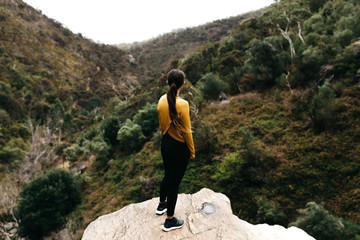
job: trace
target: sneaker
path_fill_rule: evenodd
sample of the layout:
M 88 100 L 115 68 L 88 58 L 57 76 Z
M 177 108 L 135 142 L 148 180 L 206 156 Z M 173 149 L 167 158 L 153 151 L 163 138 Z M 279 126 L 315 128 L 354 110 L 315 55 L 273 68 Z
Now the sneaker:
M 162 226 L 162 230 L 167 232 L 172 230 L 181 228 L 183 226 L 184 222 L 184 220 L 178 219 L 175 217 L 171 218 L 173 219 L 166 219 L 164 225 Z
M 161 215 L 167 211 L 167 202 L 163 202 L 165 203 L 160 203 L 157 208 L 156 213 L 157 215 Z

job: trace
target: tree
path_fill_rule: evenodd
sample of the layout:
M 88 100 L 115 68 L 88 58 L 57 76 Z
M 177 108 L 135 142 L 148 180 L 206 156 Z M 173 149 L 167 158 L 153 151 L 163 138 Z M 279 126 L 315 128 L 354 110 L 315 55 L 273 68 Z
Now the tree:
M 213 73 L 207 73 L 206 75 L 201 78 L 200 82 L 199 87 L 205 99 L 218 99 L 220 92 L 227 92 L 229 88 L 229 85 L 225 82 L 221 80 L 218 76 Z
M 320 8 L 324 7 L 322 6 L 328 1 L 326 0 L 309 0 L 309 7 L 312 12 L 317 12 Z
M 286 216 L 284 212 L 281 209 L 278 203 L 274 201 L 271 201 L 265 197 L 260 197 L 258 201 L 257 202 L 258 209 L 257 213 L 257 217 L 261 224 L 262 223 L 267 223 L 271 225 L 278 224 L 283 225 L 284 227 L 286 220 Z
M 146 139 L 142 132 L 141 126 L 137 124 L 129 119 L 128 118 L 123 126 L 122 126 L 118 132 L 117 139 L 119 142 L 121 148 L 126 151 L 131 152 L 140 148 L 144 143 Z
M 96 160 L 94 164 L 97 169 L 101 169 L 105 167 L 109 159 L 109 152 L 110 148 L 106 142 L 104 140 L 101 135 L 97 135 L 91 143 L 90 145 L 90 149 L 96 156 Z
M 328 81 L 326 81 L 323 85 L 318 87 L 318 94 L 314 96 L 311 106 L 310 112 L 310 116 L 314 123 L 316 128 L 320 129 L 321 130 L 325 127 L 333 122 L 338 105 L 335 98 L 336 98 L 336 94 L 335 92 Z
M 2 109 L 0 109 L 0 124 L 3 125 L 8 125 L 6 124 L 10 123 L 11 118 L 10 117 L 8 113 L 7 114 L 6 110 Z
M 72 115 L 68 112 L 66 113 L 65 114 L 63 119 L 62 130 L 65 133 L 70 133 L 76 130 L 77 128 L 76 124 L 73 123 L 72 119 L 73 119 Z
M 53 169 L 45 174 L 36 178 L 28 184 L 23 186 L 20 196 L 20 200 L 18 206 L 17 214 L 20 220 L 19 227 L 21 236 L 27 236 L 31 239 L 38 239 L 56 229 L 65 223 L 67 215 L 75 209 L 76 205 L 80 203 L 81 201 L 79 186 L 79 181 L 70 173 L 62 169 Z
M 54 142 L 53 136 L 50 131 L 46 126 L 41 126 L 38 124 L 34 126 L 30 119 L 28 122 L 28 128 L 31 135 L 31 143 L 29 151 L 25 154 L 24 158 L 19 167 L 18 174 L 18 181 L 22 183 L 30 181 L 33 177 L 41 173 L 50 166 L 56 161 L 57 157 L 54 152 L 53 142 Z
M 147 103 L 145 107 L 138 112 L 133 118 L 135 123 L 141 126 L 143 132 L 145 136 L 149 136 L 157 129 L 158 125 L 158 119 L 157 106 L 158 105 L 154 104 Z
M 249 88 L 248 84 L 253 89 L 267 89 L 275 84 L 275 80 L 282 72 L 284 67 L 282 61 L 280 60 L 279 53 L 273 46 L 273 45 L 266 41 L 262 41 L 258 39 L 255 39 L 250 42 L 250 47 L 247 52 L 248 56 L 248 59 L 245 63 L 242 69 L 243 73 L 243 78 L 239 81 L 243 88 Z
M 91 97 L 89 100 L 88 105 L 88 109 L 91 111 L 102 106 L 101 100 L 97 97 Z
M 302 43 L 306 43 L 305 42 L 302 36 L 302 25 L 304 21 L 311 16 L 310 11 L 303 5 L 302 1 L 297 0 L 295 1 L 291 1 L 283 0 L 272 8 L 264 13 L 262 17 L 266 20 L 281 33 L 282 36 L 288 41 L 290 50 L 291 58 L 292 60 L 296 54 L 295 48 L 291 34 L 294 33 L 298 36 Z
M 102 122 L 101 129 L 103 130 L 103 134 L 104 140 L 108 143 L 112 145 L 115 145 L 117 142 L 117 134 L 120 128 L 120 123 L 117 117 L 113 116 L 109 116 Z
M 298 217 L 296 221 L 290 224 L 290 226 L 294 226 L 299 227 L 318 240 L 335 240 L 342 239 L 342 231 L 343 225 L 341 221 L 337 218 L 333 216 L 320 205 L 319 205 L 314 202 L 310 202 L 306 204 L 307 208 L 303 212 L 302 216 Z

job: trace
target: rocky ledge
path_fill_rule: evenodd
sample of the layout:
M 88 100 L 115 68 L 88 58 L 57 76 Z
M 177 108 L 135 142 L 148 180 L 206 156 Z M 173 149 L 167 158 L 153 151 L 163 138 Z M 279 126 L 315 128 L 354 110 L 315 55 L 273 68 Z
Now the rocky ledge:
M 285 228 L 278 225 L 269 226 L 268 224 L 262 224 L 254 225 L 240 219 L 232 213 L 229 199 L 223 194 L 215 192 L 209 189 L 204 188 L 195 194 L 179 194 L 175 215 L 179 218 L 186 220 L 183 228 L 164 233 L 161 228 L 166 216 L 156 216 L 155 211 L 160 198 L 155 198 L 139 203 L 129 205 L 115 212 L 101 216 L 89 224 L 85 230 L 81 240 L 107 240 L 130 239 L 203 239 L 209 240 L 216 239 L 226 240 L 230 239 L 245 240 L 316 240 L 300 229 L 295 227 Z

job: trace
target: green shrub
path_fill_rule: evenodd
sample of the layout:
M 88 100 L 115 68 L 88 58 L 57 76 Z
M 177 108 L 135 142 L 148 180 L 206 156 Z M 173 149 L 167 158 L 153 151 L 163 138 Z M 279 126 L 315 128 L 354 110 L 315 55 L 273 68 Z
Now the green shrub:
M 81 114 L 85 116 L 89 116 L 90 114 L 87 110 L 83 109 L 82 108 Z
M 358 49 L 351 45 L 344 48 L 341 53 L 338 54 L 335 59 L 336 65 L 335 63 L 334 73 L 338 76 L 342 76 L 346 78 L 356 79 L 356 74 L 357 70 L 360 66 L 360 64 L 357 58 L 358 53 Z
M 11 96 L 6 94 L 0 93 L 0 107 L 4 109 L 12 118 L 17 120 L 22 118 L 24 116 L 24 112 L 23 108 L 18 101 Z
M 257 202 L 258 209 L 257 214 L 257 218 L 260 223 L 267 223 L 271 225 L 278 224 L 283 225 L 283 227 L 286 223 L 286 217 L 285 213 L 281 210 L 278 203 L 273 201 L 271 201 L 265 197 L 260 197 L 258 201 Z
M 145 107 L 138 112 L 133 118 L 135 123 L 141 126 L 143 132 L 145 136 L 150 136 L 157 128 L 159 124 L 158 119 L 157 106 L 158 105 L 154 104 L 147 103 Z
M 216 148 L 216 141 L 217 141 L 215 132 L 214 130 L 209 123 L 205 122 L 201 122 L 194 124 L 194 134 L 193 132 L 194 143 L 196 147 L 196 151 L 199 153 L 204 153 L 204 154 L 213 152 Z
M 20 148 L 16 147 L 12 147 L 5 145 L 0 151 L 0 162 L 3 163 L 9 164 L 17 160 L 22 160 L 24 155 L 22 150 Z
M 348 29 L 345 29 L 334 33 L 336 39 L 341 46 L 344 47 L 350 44 L 351 41 L 354 37 L 354 35 L 352 31 Z
M 54 169 L 41 176 L 38 177 L 23 187 L 20 195 L 20 199 L 17 210 L 17 214 L 20 220 L 19 227 L 21 236 L 27 236 L 31 239 L 39 239 L 43 236 L 55 230 L 65 223 L 67 215 L 74 210 L 75 206 L 81 202 L 78 180 L 70 173 L 61 169 Z
M 206 75 L 201 78 L 200 82 L 199 87 L 205 99 L 218 99 L 220 92 L 227 92 L 229 88 L 229 86 L 226 82 L 222 81 L 219 77 L 212 73 L 207 73 Z
M 9 115 L 6 111 L 7 110 L 1 109 L 0 110 L 0 124 L 4 125 L 8 125 L 6 124 L 10 123 L 11 119 Z
M 76 153 L 79 153 L 78 149 L 80 148 L 78 144 L 74 144 L 74 145 L 68 147 L 64 149 L 63 150 L 63 151 L 68 159 L 71 161 L 75 162 L 77 159 L 78 154 Z
M 112 145 L 115 145 L 117 142 L 117 134 L 120 128 L 120 123 L 117 117 L 113 116 L 109 116 L 102 122 L 101 129 L 103 130 L 103 134 L 104 140 L 108 143 Z
M 120 148 L 129 152 L 131 152 L 135 150 L 138 150 L 144 143 L 146 139 L 142 132 L 141 126 L 137 124 L 129 119 L 127 119 L 125 123 L 120 129 L 118 132 L 117 138 L 118 142 L 119 140 Z
M 325 82 L 323 85 L 318 87 L 319 91 L 317 95 L 315 95 L 312 101 L 310 109 L 310 116 L 314 123 L 316 128 L 321 130 L 322 129 L 328 125 L 332 124 L 335 117 L 335 112 L 338 108 L 338 105 L 335 98 L 336 98 L 336 94 L 329 82 Z
M 66 103 L 66 107 L 68 110 L 72 108 L 74 104 L 74 100 L 72 96 L 71 96 L 67 98 L 65 102 Z
M 88 109 L 91 111 L 102 106 L 101 100 L 97 97 L 91 97 L 89 100 L 88 105 Z
M 243 182 L 243 180 L 242 173 L 246 164 L 246 160 L 243 158 L 241 150 L 236 152 L 228 153 L 225 157 L 223 161 L 219 165 L 215 175 L 212 176 L 212 180 L 213 179 L 218 182 L 224 186 L 226 191 L 231 191 L 238 184 Z
M 90 145 L 90 150 L 96 155 L 96 159 L 94 163 L 94 164 L 97 169 L 101 169 L 105 167 L 109 159 L 109 152 L 110 148 L 108 145 L 100 135 L 98 136 L 96 136 Z
M 253 39 L 250 43 L 251 47 L 247 50 L 248 58 L 242 69 L 244 76 L 240 81 L 241 88 L 249 89 L 249 84 L 251 89 L 258 89 L 263 90 L 273 86 L 276 82 L 275 83 L 275 79 L 280 76 L 283 71 L 284 66 L 286 58 L 282 57 L 277 49 L 270 43 L 266 41 L 262 41 L 258 39 Z
M 326 0 L 309 0 L 309 6 L 311 11 L 313 12 L 317 12 L 326 2 Z
M 290 224 L 290 226 L 294 226 L 299 227 L 318 240 L 335 240 L 342 239 L 342 233 L 344 226 L 340 219 L 333 216 L 320 205 L 319 205 L 314 202 L 309 202 L 301 217 L 298 217 L 296 221 Z
M 65 133 L 70 133 L 74 132 L 77 128 L 76 124 L 74 124 L 72 120 L 73 120 L 73 119 L 72 115 L 68 112 L 66 113 L 65 113 L 62 126 L 62 131 Z
M 121 116 L 125 111 L 129 104 L 127 101 L 121 101 L 114 107 L 114 111 L 117 115 Z

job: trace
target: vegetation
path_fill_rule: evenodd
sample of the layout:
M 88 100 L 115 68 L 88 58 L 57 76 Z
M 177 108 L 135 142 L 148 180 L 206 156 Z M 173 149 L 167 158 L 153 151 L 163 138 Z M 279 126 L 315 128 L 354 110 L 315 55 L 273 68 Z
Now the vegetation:
M 53 169 L 45 174 L 36 178 L 28 184 L 24 186 L 20 194 L 20 199 L 18 207 L 18 215 L 20 220 L 20 235 L 27 236 L 32 239 L 38 239 L 56 229 L 66 222 L 66 217 L 80 202 L 80 197 L 79 184 L 73 175 L 61 169 Z
M 159 195 L 159 184 L 164 174 L 160 150 L 161 134 L 158 128 L 156 104 L 160 96 L 166 92 L 165 73 L 171 68 L 182 68 L 188 77 L 181 96 L 190 103 L 196 158 L 190 162 L 179 191 L 192 194 L 205 186 L 230 196 L 233 212 L 241 218 L 253 223 L 297 225 L 318 239 L 359 239 L 359 216 L 360 147 L 359 107 L 360 51 L 360 3 L 356 0 L 342 0 L 326 1 L 282 0 L 260 11 L 194 28 L 176 31 L 142 43 L 138 43 L 123 49 L 94 43 L 79 35 L 75 35 L 55 21 L 45 17 L 19 0 L 1 4 L 0 35 L 0 186 L 4 193 L 0 200 L 0 222 L 17 221 L 13 209 L 17 206 L 22 220 L 31 215 L 23 212 L 25 193 L 15 194 L 27 189 L 46 175 L 37 176 L 53 168 L 62 167 L 76 172 L 82 180 L 81 190 L 82 202 L 71 215 L 67 227 L 72 237 L 78 239 L 89 222 L 101 215 L 118 209 L 130 203 L 142 201 Z M 57 214 L 52 229 L 41 229 L 41 235 L 59 228 L 75 205 L 71 205 L 71 210 Z M 37 229 L 36 221 L 24 221 L 23 229 Z M 46 211 L 42 207 L 30 205 L 37 214 Z M 229 101 L 218 101 L 220 93 L 228 95 Z M 307 209 L 299 212 L 308 202 Z
M 299 217 L 294 223 L 291 223 L 292 226 L 296 226 L 303 229 L 316 239 L 322 240 L 343 239 L 347 239 L 351 240 L 359 239 L 360 235 L 360 227 L 353 224 L 343 219 L 333 216 L 320 205 L 319 205 L 314 202 L 307 203 L 307 208 L 303 212 L 303 216 Z

